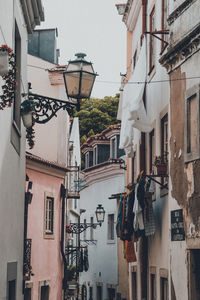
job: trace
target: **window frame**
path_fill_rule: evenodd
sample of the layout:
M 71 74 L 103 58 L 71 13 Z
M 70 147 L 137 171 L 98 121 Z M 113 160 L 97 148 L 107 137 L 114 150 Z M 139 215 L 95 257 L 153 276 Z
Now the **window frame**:
M 153 128 L 149 134 L 149 169 L 150 175 L 153 171 L 153 162 L 156 151 L 155 146 L 156 148 L 156 143 L 155 138 L 156 140 L 155 132 L 155 128 Z
M 19 27 L 16 20 L 15 21 L 15 33 L 14 37 L 15 41 L 15 50 L 14 48 L 15 54 L 15 60 L 17 72 L 16 70 L 15 75 L 15 79 L 18 83 L 15 88 L 15 94 L 12 107 L 12 119 L 11 134 L 10 139 L 11 143 L 15 149 L 19 156 L 20 154 L 20 150 L 21 130 L 21 115 L 20 111 L 21 107 L 21 83 L 22 63 L 22 41 L 20 33 Z
M 156 300 L 157 298 L 157 276 L 156 267 L 152 267 L 151 265 L 150 269 L 149 278 L 149 288 L 150 300 Z M 156 296 L 152 298 L 152 278 L 154 275 L 154 296 Z
M 138 300 L 138 288 L 137 284 L 138 280 L 137 275 L 137 266 L 132 266 L 131 271 L 131 283 L 132 295 L 132 299 L 134 300 Z M 134 288 L 135 286 L 135 290 Z
M 162 31 L 166 31 L 168 27 L 167 18 L 168 12 L 167 14 L 168 0 L 162 0 L 161 4 L 162 6 L 161 24 L 161 27 Z M 160 55 L 162 54 L 167 46 L 168 45 L 164 42 L 168 42 L 168 34 L 166 34 L 162 33 L 161 38 L 162 38 L 161 45 L 161 51 Z
M 168 274 L 168 270 L 163 268 L 161 268 L 160 271 L 160 300 L 167 300 L 169 299 L 169 289 Z M 166 281 L 167 285 L 167 298 L 165 298 L 167 299 L 163 298 L 163 292 L 164 292 L 162 288 L 163 286 L 163 282 Z
M 149 41 L 149 76 L 151 73 L 155 68 L 155 63 L 156 59 L 155 56 L 156 44 L 155 37 L 150 34 Z M 155 5 L 154 5 L 151 10 L 151 11 L 149 15 L 149 24 L 150 32 L 154 31 L 155 30 L 154 26 L 155 28 Z
M 110 158 L 115 159 L 117 158 L 117 137 L 115 136 L 111 138 L 110 141 Z M 113 151 L 113 146 L 114 148 L 114 154 Z
M 54 239 L 55 220 L 55 198 L 53 194 L 54 193 L 45 192 L 44 203 L 44 238 L 47 239 Z M 49 220 L 49 219 L 47 220 L 47 200 L 49 203 L 49 198 L 52 202 L 52 207 L 51 220 L 51 225 L 52 229 L 48 229 L 47 227 L 47 223 Z
M 93 165 L 97 165 L 98 163 L 98 146 L 96 146 L 98 145 L 94 146 L 93 153 Z
M 186 131 L 185 138 L 185 161 L 186 163 L 200 158 L 200 85 L 196 85 L 186 91 L 185 111 L 185 133 Z M 190 137 L 189 134 L 189 101 L 190 101 L 195 97 L 197 97 L 197 108 L 198 112 L 197 121 L 197 151 L 195 152 L 189 152 L 188 150 Z
M 107 243 L 115 243 L 115 229 L 114 231 L 115 223 L 115 213 L 113 212 L 109 212 L 107 215 Z M 109 220 L 109 216 L 113 216 L 113 221 L 110 225 Z

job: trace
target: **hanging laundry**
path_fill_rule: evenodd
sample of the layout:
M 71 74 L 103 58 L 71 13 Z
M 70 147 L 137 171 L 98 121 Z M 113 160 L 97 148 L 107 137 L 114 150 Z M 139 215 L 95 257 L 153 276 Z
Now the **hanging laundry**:
M 133 235 L 130 241 L 125 241 L 125 249 L 126 249 L 125 253 L 126 259 L 128 263 L 132 262 L 136 262 L 137 261 L 136 256 L 134 242 L 134 238 Z
M 152 198 L 152 194 L 149 192 L 147 192 L 145 198 L 144 218 L 144 224 L 145 236 L 149 236 L 154 235 L 156 229 L 154 216 L 153 211 Z
M 133 208 L 134 218 L 133 224 L 134 230 L 134 231 L 143 230 L 144 230 L 144 225 L 143 218 L 142 207 L 141 207 L 139 202 L 138 199 L 137 194 L 138 196 L 138 188 L 139 184 L 137 184 L 135 190 L 135 199 Z

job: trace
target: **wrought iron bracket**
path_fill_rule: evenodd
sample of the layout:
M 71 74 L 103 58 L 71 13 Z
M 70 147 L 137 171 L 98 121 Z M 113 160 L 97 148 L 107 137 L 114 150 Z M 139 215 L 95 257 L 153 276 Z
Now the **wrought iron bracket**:
M 67 246 L 65 249 L 65 254 L 68 255 L 69 255 L 75 252 L 80 251 L 80 249 L 85 249 L 88 247 L 86 246 L 79 246 L 81 247 L 77 246 L 78 247 L 72 246 L 74 247 L 70 246 Z
M 169 34 L 169 30 L 158 30 L 160 31 L 145 32 L 145 34 L 149 34 L 161 41 L 165 43 L 165 45 L 169 45 L 169 43 L 163 39 L 157 36 L 157 34 L 161 34 L 164 35 L 162 34 L 166 35 Z
M 72 233 L 77 234 L 81 233 L 87 229 L 87 228 L 91 228 L 96 229 L 98 225 L 101 226 L 101 223 L 70 223 L 70 225 L 68 229 L 68 233 Z
M 34 122 L 41 124 L 47 123 L 48 121 L 52 119 L 52 117 L 57 116 L 57 112 L 61 109 L 65 110 L 70 114 L 74 113 L 73 112 L 73 108 L 76 107 L 76 104 L 72 102 L 65 101 L 49 97 L 36 94 L 32 93 L 29 92 L 29 96 L 33 99 L 36 104 L 35 106 L 35 110 L 33 118 L 34 118 Z
M 146 175 L 148 174 L 144 175 L 149 178 L 154 181 L 154 182 L 158 184 L 163 188 L 168 189 L 168 184 L 163 184 L 155 179 L 155 177 L 166 178 L 168 178 L 168 175 Z

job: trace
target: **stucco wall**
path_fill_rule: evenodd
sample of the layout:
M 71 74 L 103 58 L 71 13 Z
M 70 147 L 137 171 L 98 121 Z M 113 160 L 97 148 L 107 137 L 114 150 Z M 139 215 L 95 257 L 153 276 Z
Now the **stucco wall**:
M 22 122 L 21 125 L 20 154 L 18 154 L 11 143 L 11 128 L 12 124 L 13 108 L 11 107 L 0 111 L 0 138 L 1 142 L 0 159 L 0 226 L 1 229 L 0 234 L 0 290 L 0 299 L 3 300 L 7 299 L 7 262 L 17 262 L 16 298 L 20 300 L 22 299 L 23 262 L 23 241 L 24 219 L 24 193 L 25 171 L 25 132 Z M 20 82 L 23 92 L 23 86 L 26 92 L 27 83 L 26 68 L 27 38 L 27 34 L 19 1 L 13 1 L 9 0 L 0 2 L 0 24 L 1 28 L 0 35 L 0 45 L 6 44 L 14 50 L 14 37 L 13 32 L 15 19 L 17 22 L 21 37 L 22 61 L 22 81 Z M 3 83 L 2 79 L 0 76 L 0 87 Z
M 32 191 L 33 195 L 32 202 L 29 206 L 28 217 L 28 228 L 27 237 L 32 239 L 31 263 L 34 275 L 32 276 L 30 281 L 33 285 L 32 293 L 33 299 L 39 299 L 39 285 L 41 281 L 45 281 L 49 282 L 50 290 L 50 300 L 61 299 L 62 295 L 63 264 L 60 250 L 61 228 L 61 208 L 60 189 L 60 185 L 64 183 L 64 179 L 54 176 L 45 174 L 41 172 L 27 169 L 27 173 L 30 179 L 33 183 Z M 51 193 L 54 197 L 54 233 L 52 239 L 44 238 L 44 219 L 45 215 L 44 211 L 45 199 L 45 192 Z
M 117 217 L 117 203 L 116 199 L 109 200 L 108 198 L 113 194 L 125 191 L 124 190 L 124 176 L 117 176 L 119 177 L 108 178 L 90 185 L 81 192 L 80 207 L 86 209 L 85 213 L 81 215 L 81 222 L 85 219 L 89 222 L 91 217 L 94 217 L 94 222 L 96 222 L 95 210 L 98 204 L 102 204 L 106 212 L 105 218 L 104 222 L 101 227 L 98 226 L 94 231 L 94 239 L 98 241 L 96 245 L 89 245 L 88 249 L 89 251 L 89 271 L 81 273 L 80 279 L 80 283 L 86 282 L 87 285 L 89 280 L 93 288 L 93 294 L 94 300 L 96 297 L 96 282 L 103 282 L 103 299 L 107 299 L 107 284 L 112 284 L 117 287 L 118 283 L 118 260 L 117 239 L 115 231 L 114 232 L 115 240 L 114 238 L 114 243 L 109 243 L 107 239 L 108 217 L 108 213 L 114 213 L 114 218 L 116 223 Z M 86 239 L 90 239 L 90 230 L 88 229 L 86 234 Z

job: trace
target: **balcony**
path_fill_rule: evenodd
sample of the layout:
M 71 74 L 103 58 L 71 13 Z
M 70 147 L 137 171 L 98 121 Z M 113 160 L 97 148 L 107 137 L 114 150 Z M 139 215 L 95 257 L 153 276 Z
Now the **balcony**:
M 30 280 L 31 275 L 32 275 L 31 258 L 31 251 L 32 239 L 25 239 L 24 242 L 24 259 L 23 270 L 24 280 Z

